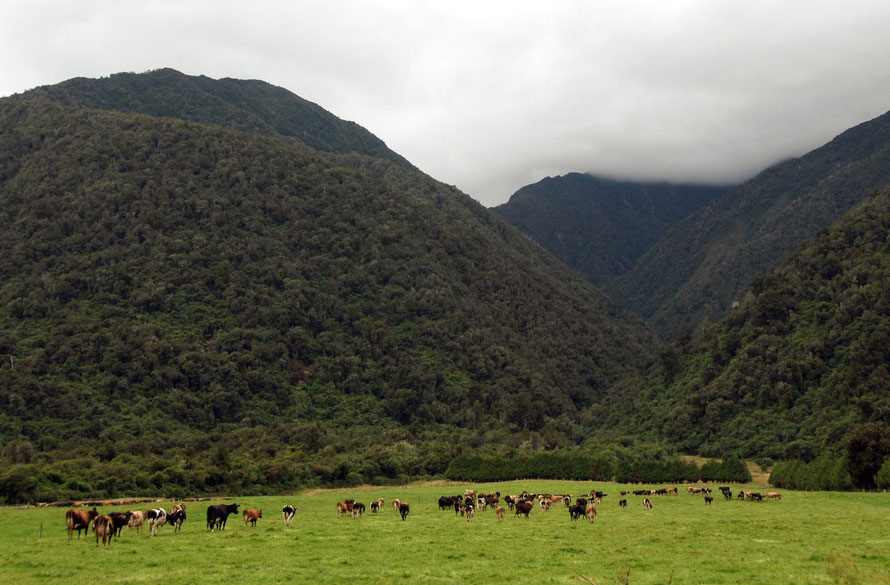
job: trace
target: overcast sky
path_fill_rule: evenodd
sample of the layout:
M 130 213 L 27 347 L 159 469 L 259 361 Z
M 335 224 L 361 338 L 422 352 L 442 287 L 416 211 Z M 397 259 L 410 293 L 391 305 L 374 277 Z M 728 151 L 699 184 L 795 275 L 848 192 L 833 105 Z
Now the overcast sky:
M 579 170 L 619 178 L 705 182 L 737 182 L 782 159 L 804 154 L 848 128 L 890 110 L 890 1 L 877 1 L 568 0 L 489 2 L 482 0 L 271 1 L 113 0 L 31 0 L 5 3 L 0 18 L 0 97 L 79 76 L 95 77 L 169 67 L 188 74 L 263 80 L 284 87 L 345 119 L 357 121 L 434 178 L 455 185 L 487 206 L 504 203 L 516 189 L 545 177 Z

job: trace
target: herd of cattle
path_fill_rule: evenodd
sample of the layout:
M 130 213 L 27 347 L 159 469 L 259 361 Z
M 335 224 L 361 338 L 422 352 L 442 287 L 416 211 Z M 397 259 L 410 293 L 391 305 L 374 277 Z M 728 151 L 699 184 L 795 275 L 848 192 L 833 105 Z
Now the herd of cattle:
M 438 506 L 441 511 L 452 510 L 469 522 L 474 518 L 477 511 L 484 512 L 490 507 L 499 521 L 505 517 L 508 508 L 515 517 L 528 516 L 535 507 L 545 512 L 555 505 L 562 504 L 568 509 L 570 520 L 576 521 L 585 516 L 591 524 L 597 516 L 597 508 L 608 494 L 593 489 L 587 495 L 575 497 L 571 494 L 536 494 L 525 491 L 518 495 L 501 496 L 501 492 L 481 493 L 468 488 L 463 494 L 440 496 Z M 65 514 L 69 541 L 76 530 L 79 540 L 82 530 L 86 535 L 91 527 L 94 532 L 97 544 L 110 544 L 113 536 L 119 538 L 124 527 L 140 532 L 147 522 L 152 537 L 165 525 L 173 526 L 173 531 L 179 531 L 187 518 L 185 504 L 175 504 L 168 513 L 163 507 L 142 511 L 113 512 L 106 515 L 99 514 L 95 505 L 91 510 L 71 509 Z M 228 517 L 239 512 L 239 504 L 209 505 L 206 514 L 206 529 L 210 531 L 225 529 Z M 620 491 L 621 496 L 643 496 L 642 505 L 644 509 L 653 509 L 649 496 L 678 495 L 677 487 L 667 488 Z M 350 498 L 337 503 L 337 517 L 350 516 L 354 519 L 363 515 L 367 509 L 365 504 Z M 736 500 L 761 501 L 765 499 L 782 499 L 777 492 L 738 491 Z M 249 508 L 242 511 L 244 526 L 255 526 L 262 517 L 262 510 Z M 712 488 L 689 486 L 686 493 L 693 495 L 703 495 L 705 504 L 712 504 Z M 392 502 L 393 509 L 405 522 L 410 511 L 410 504 L 395 498 Z M 282 508 L 282 516 L 286 525 L 290 526 L 296 512 L 295 506 L 287 505 Z M 386 499 L 380 498 L 370 504 L 371 513 L 375 515 L 385 507 Z M 733 500 L 733 494 L 729 486 L 719 486 L 719 490 L 726 500 Z M 627 498 L 623 497 L 617 502 L 620 508 L 627 508 Z

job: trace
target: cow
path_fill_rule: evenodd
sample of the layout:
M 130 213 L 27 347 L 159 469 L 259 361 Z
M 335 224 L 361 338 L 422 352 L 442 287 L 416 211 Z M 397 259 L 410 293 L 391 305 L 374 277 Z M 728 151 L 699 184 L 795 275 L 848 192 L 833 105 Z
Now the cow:
M 547 511 L 551 508 L 551 503 L 549 499 L 541 499 L 539 503 L 539 505 L 542 511 Z
M 643 501 L 643 505 L 644 509 L 652 509 L 652 505 L 649 499 L 648 498 L 644 498 Z
M 167 523 L 173 526 L 175 532 L 181 531 L 181 528 L 186 519 L 186 513 L 184 505 L 177 505 L 175 510 L 168 514 L 167 519 Z
M 678 495 L 678 491 L 676 487 L 672 487 L 670 488 L 666 488 L 665 493 L 669 495 Z
M 394 511 L 399 512 L 400 512 L 401 501 L 398 499 L 394 499 L 392 502 L 394 510 Z
M 221 530 L 225 529 L 226 522 L 229 515 L 238 513 L 238 504 L 219 504 L 208 507 L 207 512 L 207 527 L 211 532 L 217 527 Z
M 713 497 L 709 495 L 707 496 L 705 496 L 704 499 L 706 505 L 710 505 L 713 501 Z
M 145 518 L 144 512 L 140 511 L 133 511 L 131 515 L 130 519 L 128 523 L 128 528 L 136 528 L 137 533 L 141 533 Z
M 453 497 L 449 496 L 441 496 L 438 501 L 439 509 L 444 511 L 449 509 L 453 507 L 454 501 Z
M 487 500 L 485 496 L 479 496 L 477 499 L 477 504 L 480 510 L 480 511 L 485 512 L 488 504 Z
M 93 522 L 93 530 L 96 536 L 97 547 L 101 536 L 103 546 L 110 544 L 115 531 L 114 523 L 111 517 L 104 515 L 97 515 Z
M 376 515 L 380 507 L 379 502 L 375 501 L 370 504 L 371 511 L 373 515 Z
M 296 510 L 293 506 L 289 505 L 285 505 L 282 509 L 282 513 L 284 521 L 287 526 L 290 526 L 293 518 L 295 514 Z
M 528 500 L 521 500 L 515 504 L 515 511 L 514 515 L 517 517 L 522 513 L 527 519 L 533 507 L 533 503 Z
M 352 518 L 355 519 L 360 515 L 364 513 L 366 508 L 364 504 L 359 502 L 353 504 L 352 514 Z
M 570 519 L 572 521 L 576 521 L 586 512 L 586 508 L 577 504 L 569 507 Z
M 620 499 L 618 503 L 620 508 L 626 508 L 627 506 L 627 499 Z
M 125 513 L 115 512 L 107 515 L 112 519 L 114 536 L 120 538 L 123 527 L 128 525 L 132 514 L 131 510 Z
M 162 508 L 158 508 L 156 509 L 148 510 L 145 516 L 149 523 L 150 533 L 152 536 L 156 535 L 159 528 L 166 524 L 167 518 L 167 512 Z
M 597 514 L 597 510 L 596 510 L 595 506 L 591 505 L 585 509 L 585 515 L 588 519 L 591 524 L 594 521 Z
M 507 495 L 504 499 L 508 506 L 511 511 L 513 511 L 516 503 L 517 503 L 518 499 L 518 497 L 514 495 Z
M 781 494 L 777 492 L 768 492 L 764 494 L 764 498 L 779 500 L 781 499 Z
M 727 489 L 727 490 L 721 492 L 726 500 L 731 500 L 733 496 L 731 490 Z
M 337 513 L 338 519 L 342 515 L 350 514 L 349 506 L 344 502 L 337 502 Z
M 252 527 L 255 527 L 258 519 L 262 518 L 262 510 L 250 509 L 244 509 L 242 513 L 245 527 L 250 523 Z
M 398 510 L 401 516 L 402 521 L 405 521 L 408 515 L 410 510 L 410 505 L 406 502 L 400 502 Z
M 378 506 L 378 509 L 383 509 L 383 508 L 385 505 L 385 499 L 381 497 L 382 498 L 378 498 L 377 502 Z
M 465 512 L 466 518 L 468 522 L 474 517 L 475 513 L 475 508 L 476 507 L 471 504 L 467 506 L 466 505 L 466 510 Z
M 505 513 L 505 508 L 502 506 L 497 506 L 495 510 L 495 513 L 498 520 L 503 520 Z
M 79 540 L 82 531 L 88 531 L 92 522 L 98 515 L 97 510 L 94 505 L 93 509 L 88 511 L 72 509 L 66 512 L 66 522 L 69 540 L 73 538 L 73 531 L 77 530 Z

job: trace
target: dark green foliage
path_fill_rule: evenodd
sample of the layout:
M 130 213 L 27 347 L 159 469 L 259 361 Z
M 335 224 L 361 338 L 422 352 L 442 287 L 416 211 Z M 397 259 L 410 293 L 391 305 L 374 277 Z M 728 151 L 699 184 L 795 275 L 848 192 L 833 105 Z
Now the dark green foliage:
M 651 367 L 648 377 L 635 382 L 636 392 L 618 386 L 601 405 L 607 416 L 602 425 L 614 437 L 618 428 L 628 434 L 664 437 L 680 450 L 717 458 L 733 452 L 749 458 L 796 459 L 808 463 L 824 455 L 836 459 L 847 453 L 856 486 L 873 486 L 873 478 L 887 452 L 874 441 L 849 443 L 851 432 L 861 423 L 890 424 L 890 242 L 890 190 L 873 196 L 793 255 L 783 265 L 754 279 L 750 294 L 722 320 L 682 346 L 674 345 L 679 366 L 663 352 L 662 359 Z
M 571 173 L 562 177 L 548 178 L 519 190 L 504 204 L 492 209 L 536 240 L 549 251 L 597 285 L 601 285 L 628 271 L 647 248 L 663 236 L 670 226 L 726 190 L 722 187 L 652 183 L 619 182 L 579 173 Z
M 646 362 L 651 337 L 598 292 L 497 217 L 457 191 L 390 161 L 344 154 L 348 169 L 281 139 L 164 118 L 64 107 L 33 97 L 0 101 L 0 404 L 0 474 L 17 487 L 6 500 L 127 494 L 274 491 L 302 485 L 391 481 L 442 473 L 464 443 L 517 444 L 532 436 L 544 447 L 568 446 L 582 441 L 582 415 L 614 382 Z
M 890 112 L 875 119 L 848 130 L 824 146 L 802 157 L 778 165 L 708 203 L 691 215 L 677 222 L 662 239 L 650 247 L 630 271 L 603 286 L 622 305 L 643 314 L 669 339 L 687 324 L 699 329 L 722 318 L 733 303 L 743 298 L 754 275 L 777 266 L 794 250 L 831 225 L 843 214 L 866 199 L 869 193 L 888 184 L 887 170 L 890 166 Z M 763 299 L 763 319 L 778 317 L 794 307 L 786 307 L 780 292 L 776 289 L 777 297 Z M 836 266 L 829 257 L 819 266 L 821 278 L 831 279 Z
M 780 488 L 813 491 L 823 490 L 832 491 L 845 491 L 853 488 L 853 484 L 844 458 L 824 456 L 808 463 L 797 459 L 777 462 L 774 467 L 769 479 L 770 484 Z
M 876 477 L 885 461 L 890 457 L 890 426 L 882 422 L 872 422 L 857 426 L 848 439 L 846 445 L 846 463 L 854 488 L 872 489 L 876 487 Z

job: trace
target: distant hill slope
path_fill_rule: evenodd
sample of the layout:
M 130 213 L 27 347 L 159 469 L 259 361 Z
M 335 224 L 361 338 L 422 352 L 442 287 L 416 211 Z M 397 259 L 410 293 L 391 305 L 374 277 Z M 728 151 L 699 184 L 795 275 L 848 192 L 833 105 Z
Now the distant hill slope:
M 612 392 L 608 401 L 594 407 L 606 420 L 601 428 L 617 428 L 628 434 L 661 437 L 688 451 L 710 456 L 739 453 L 747 457 L 797 458 L 810 459 L 821 454 L 839 455 L 847 438 L 858 424 L 869 422 L 890 423 L 890 201 L 890 190 L 885 190 L 848 213 L 792 255 L 781 266 L 755 278 L 750 293 L 721 320 L 678 351 L 666 351 L 647 379 L 627 382 Z
M 294 139 L 318 151 L 342 154 L 357 153 L 389 160 L 406 167 L 412 167 L 408 161 L 388 148 L 383 141 L 356 123 L 341 120 L 321 107 L 284 89 L 259 80 L 241 80 L 228 78 L 216 80 L 203 76 L 189 76 L 169 68 L 140 74 L 120 73 L 99 79 L 75 78 L 55 85 L 40 87 L 15 97 L 27 99 L 41 97 L 66 105 L 170 117 L 257 133 L 275 134 Z
M 753 179 L 721 196 L 673 226 L 663 238 L 649 249 L 629 272 L 606 285 L 605 289 L 626 307 L 643 314 L 665 335 L 672 336 L 685 324 L 698 328 L 719 319 L 733 302 L 743 297 L 754 275 L 776 266 L 791 252 L 865 198 L 867 194 L 890 183 L 890 117 L 889 113 L 846 131 L 827 144 L 800 158 L 788 161 L 765 171 Z
M 504 204 L 491 209 L 537 241 L 553 254 L 597 285 L 601 285 L 628 271 L 648 248 L 666 233 L 668 228 L 726 190 L 722 187 L 615 181 L 579 173 L 571 173 L 564 176 L 546 179 L 520 189 Z
M 0 438 L 5 446 L 0 466 L 20 463 L 54 494 L 121 493 L 167 489 L 178 492 L 289 489 L 300 483 L 365 481 L 441 472 L 464 441 L 490 445 L 531 439 L 543 445 L 568 445 L 580 440 L 581 414 L 617 380 L 645 365 L 653 340 L 639 321 L 629 317 L 601 293 L 501 219 L 456 190 L 391 161 L 361 155 L 361 172 L 337 165 L 276 135 L 243 132 L 174 119 L 64 106 L 34 96 L 0 100 L 0 332 Z

